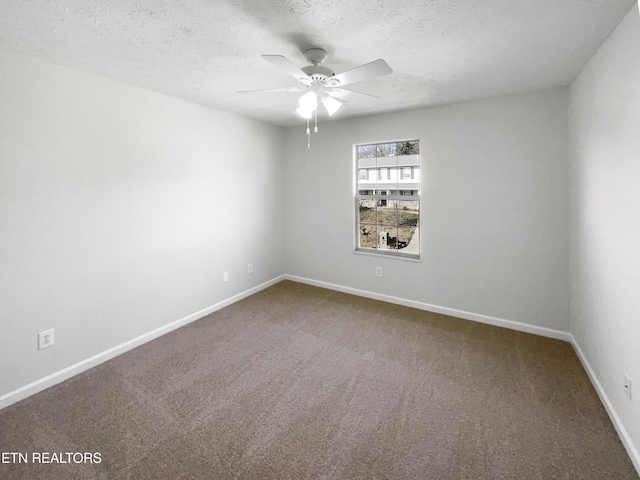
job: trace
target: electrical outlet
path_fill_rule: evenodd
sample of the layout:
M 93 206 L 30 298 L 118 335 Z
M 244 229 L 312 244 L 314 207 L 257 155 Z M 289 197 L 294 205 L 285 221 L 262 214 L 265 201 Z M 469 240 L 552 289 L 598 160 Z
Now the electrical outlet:
M 378 277 L 382 277 L 382 268 L 380 267 L 376 267 L 376 276 Z
M 630 378 L 628 375 L 624 375 L 624 391 L 626 396 L 630 399 L 631 399 L 632 391 L 631 392 L 632 383 Z
M 43 331 L 38 333 L 38 351 L 51 346 L 54 345 L 54 329 L 48 329 L 50 330 Z
M 248 266 L 247 270 L 250 275 L 253 271 L 253 268 L 252 263 L 249 263 Z
M 223 272 L 223 283 L 225 283 L 229 281 L 229 272 Z

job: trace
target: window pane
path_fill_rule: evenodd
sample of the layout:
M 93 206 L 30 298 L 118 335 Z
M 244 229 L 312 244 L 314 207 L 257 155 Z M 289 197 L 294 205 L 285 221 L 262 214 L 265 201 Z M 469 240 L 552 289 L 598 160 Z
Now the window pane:
M 378 225 L 378 248 L 384 250 L 392 250 L 396 249 L 397 237 L 397 227 L 388 225 Z
M 359 233 L 359 246 L 363 248 L 376 248 L 376 244 L 377 232 L 375 224 L 360 224 Z
M 376 248 L 377 229 L 376 222 L 376 201 L 373 199 L 359 199 L 359 247 L 364 248 Z
M 389 174 L 389 168 L 385 167 L 383 167 L 378 169 L 378 179 L 383 182 L 388 182 L 390 177 Z
M 398 225 L 417 226 L 419 218 L 418 201 L 410 201 L 398 200 Z
M 374 145 L 363 145 L 357 147 L 357 157 L 358 159 L 365 158 L 375 158 L 376 156 L 376 146 Z
M 377 219 L 376 223 L 379 225 L 395 226 L 397 224 L 396 217 L 396 209 L 393 201 L 384 199 L 378 200 L 377 215 Z
M 376 201 L 372 199 L 359 199 L 359 223 L 367 223 L 376 224 Z
M 418 230 L 416 227 L 400 226 L 398 229 L 398 243 L 399 253 L 412 254 L 419 254 L 419 245 Z
M 375 168 L 361 168 L 358 170 L 357 179 L 358 189 L 363 190 L 373 190 L 378 181 L 376 177 L 377 173 Z
M 377 145 L 377 155 L 378 157 L 382 157 L 395 156 L 396 154 L 396 143 L 387 143 L 385 144 L 381 144 Z
M 397 144 L 397 149 L 398 155 L 414 155 L 419 154 L 419 141 L 410 141 L 408 142 L 401 142 Z

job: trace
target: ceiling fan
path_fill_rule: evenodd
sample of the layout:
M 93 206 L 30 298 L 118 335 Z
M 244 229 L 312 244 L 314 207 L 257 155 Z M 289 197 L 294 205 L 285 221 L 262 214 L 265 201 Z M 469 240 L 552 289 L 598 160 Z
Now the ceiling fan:
M 278 55 L 262 55 L 262 57 L 296 79 L 298 86 L 281 88 L 243 91 L 237 93 L 274 92 L 306 92 L 299 98 L 299 107 L 295 112 L 307 120 L 307 135 L 310 136 L 309 121 L 315 115 L 315 127 L 313 131 L 317 132 L 317 114 L 318 102 L 322 103 L 327 112 L 331 117 L 344 103 L 366 97 L 380 98 L 368 94 L 344 88 L 343 86 L 392 73 L 392 70 L 384 60 L 380 59 L 362 65 L 336 75 L 330 68 L 320 65 L 327 59 L 327 52 L 320 48 L 312 48 L 305 51 L 304 55 L 310 65 L 299 68 L 284 56 Z

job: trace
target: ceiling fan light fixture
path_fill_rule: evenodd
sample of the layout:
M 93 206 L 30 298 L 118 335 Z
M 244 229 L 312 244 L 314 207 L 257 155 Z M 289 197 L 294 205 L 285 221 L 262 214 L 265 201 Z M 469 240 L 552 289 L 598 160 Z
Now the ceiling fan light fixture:
M 311 119 L 314 111 L 303 107 L 302 106 L 297 109 L 296 108 L 296 113 L 302 117 L 303 118 L 307 119 Z
M 331 116 L 343 105 L 339 101 L 327 94 L 321 99 L 322 103 L 330 116 Z
M 317 108 L 318 104 L 318 99 L 317 95 L 315 91 L 309 91 L 300 97 L 299 102 L 300 109 L 307 110 L 313 112 Z
M 282 55 L 262 55 L 263 58 L 296 79 L 298 87 L 290 87 L 262 90 L 261 91 L 281 92 L 279 91 L 294 92 L 306 91 L 299 99 L 299 107 L 294 111 L 307 121 L 307 126 L 308 148 L 310 148 L 310 119 L 314 119 L 314 132 L 318 132 L 318 104 L 322 103 L 330 116 L 336 113 L 343 103 L 349 103 L 341 98 L 345 95 L 369 97 L 376 96 L 361 93 L 350 90 L 341 90 L 342 86 L 367 80 L 376 77 L 392 73 L 392 70 L 384 60 L 380 59 L 359 66 L 336 75 L 331 68 L 321 65 L 327 57 L 327 52 L 323 49 L 314 47 L 306 50 L 303 54 L 310 64 L 300 69 L 292 62 Z M 329 93 L 333 93 L 335 97 Z

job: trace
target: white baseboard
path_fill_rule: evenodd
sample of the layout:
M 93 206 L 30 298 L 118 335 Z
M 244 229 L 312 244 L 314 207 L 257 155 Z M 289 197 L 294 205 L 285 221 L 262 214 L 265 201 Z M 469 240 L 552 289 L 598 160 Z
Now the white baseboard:
M 286 276 L 282 275 L 275 278 L 187 316 L 125 342 L 107 350 L 37 380 L 1 396 L 0 397 L 0 410 L 10 405 L 59 383 L 117 356 L 210 314 L 271 286 L 283 280 Z
M 609 416 L 631 460 L 640 476 L 640 455 L 638 450 L 635 446 L 602 385 L 599 381 L 594 371 L 583 352 L 580 346 L 571 334 L 571 343 L 588 376 Z
M 334 284 L 286 274 L 285 279 L 355 295 L 432 312 L 492 325 L 542 336 L 571 342 L 572 336 L 567 332 L 489 316 L 446 307 L 439 306 L 402 298 Z

